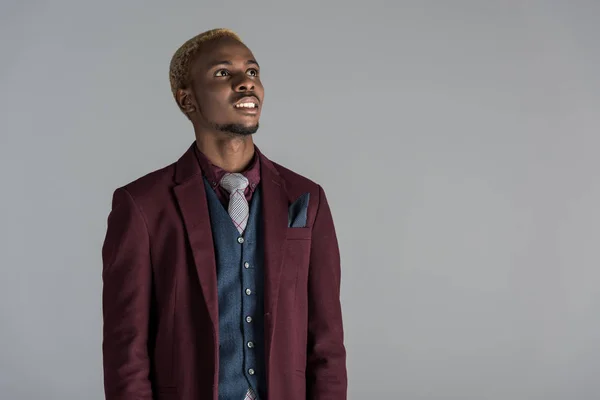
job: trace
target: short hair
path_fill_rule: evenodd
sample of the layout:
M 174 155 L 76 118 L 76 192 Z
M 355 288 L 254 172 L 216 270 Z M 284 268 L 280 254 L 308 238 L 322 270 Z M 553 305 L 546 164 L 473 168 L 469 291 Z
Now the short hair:
M 190 69 L 192 61 L 196 58 L 200 51 L 201 44 L 224 37 L 232 38 L 242 43 L 240 38 L 236 33 L 229 29 L 223 28 L 215 28 L 199 34 L 185 42 L 174 54 L 171 60 L 170 65 L 169 77 L 172 93 L 176 101 L 176 94 L 179 89 L 187 88 L 191 83 Z

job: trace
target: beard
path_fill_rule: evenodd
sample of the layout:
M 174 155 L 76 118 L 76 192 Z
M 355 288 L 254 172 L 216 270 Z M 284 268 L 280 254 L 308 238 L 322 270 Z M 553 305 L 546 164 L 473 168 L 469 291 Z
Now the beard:
M 220 131 L 234 135 L 244 136 L 248 136 L 256 133 L 259 127 L 258 123 L 252 126 L 247 126 L 240 124 L 215 124 L 214 126 L 216 130 Z

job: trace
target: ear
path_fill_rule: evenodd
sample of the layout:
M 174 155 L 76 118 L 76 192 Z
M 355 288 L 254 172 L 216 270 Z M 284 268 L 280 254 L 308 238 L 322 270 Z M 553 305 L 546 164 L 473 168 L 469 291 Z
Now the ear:
M 179 89 L 176 93 L 177 102 L 181 110 L 186 114 L 191 114 L 197 110 L 197 106 L 193 95 L 189 89 Z

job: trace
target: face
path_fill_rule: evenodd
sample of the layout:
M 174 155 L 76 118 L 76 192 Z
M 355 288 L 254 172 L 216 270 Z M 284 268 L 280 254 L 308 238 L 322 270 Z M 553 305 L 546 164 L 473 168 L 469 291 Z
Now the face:
M 231 38 L 223 38 L 203 44 L 199 56 L 191 65 L 191 71 L 192 83 L 189 89 L 183 90 L 179 98 L 183 109 L 187 112 L 193 122 L 205 128 L 241 135 L 249 135 L 255 133 L 258 128 L 264 92 L 260 79 L 260 72 L 259 67 L 251 51 L 243 44 Z

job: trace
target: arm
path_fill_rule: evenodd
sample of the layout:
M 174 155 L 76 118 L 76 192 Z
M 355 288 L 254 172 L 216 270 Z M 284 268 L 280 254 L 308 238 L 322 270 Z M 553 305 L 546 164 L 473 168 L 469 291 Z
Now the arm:
M 307 384 L 307 399 L 314 400 L 345 400 L 347 396 L 346 352 L 343 342 L 343 329 L 340 296 L 340 255 L 332 215 L 324 192 L 319 185 L 319 204 L 313 228 L 308 283 L 308 339 L 306 376 Z
M 144 219 L 129 193 L 121 188 L 114 191 L 111 211 L 108 217 L 107 232 L 102 249 L 103 267 L 102 275 L 103 281 L 102 303 L 103 313 L 103 358 L 105 395 L 107 400 L 152 400 L 152 392 L 149 377 L 149 361 L 147 348 L 148 326 L 150 310 L 151 272 L 148 231 Z

